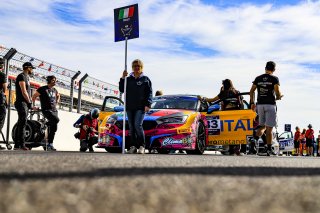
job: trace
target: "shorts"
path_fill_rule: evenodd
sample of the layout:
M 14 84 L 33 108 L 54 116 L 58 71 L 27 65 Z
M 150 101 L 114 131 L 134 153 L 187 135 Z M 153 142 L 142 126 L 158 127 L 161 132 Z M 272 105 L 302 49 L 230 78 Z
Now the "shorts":
M 294 143 L 294 148 L 298 149 L 300 145 L 299 141 L 297 140 L 295 140 Z
M 306 142 L 306 147 L 313 147 L 313 140 L 312 139 L 308 139 L 307 137 Z
M 260 126 L 275 127 L 277 126 L 277 116 L 276 105 L 266 104 L 258 104 L 257 106 L 257 110 L 259 117 L 259 124 Z

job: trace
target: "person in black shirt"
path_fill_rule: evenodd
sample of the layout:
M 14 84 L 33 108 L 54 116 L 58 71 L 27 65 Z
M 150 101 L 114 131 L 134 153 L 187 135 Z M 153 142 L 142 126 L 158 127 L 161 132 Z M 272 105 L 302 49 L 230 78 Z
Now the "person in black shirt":
M 40 96 L 41 110 L 43 114 L 48 121 L 47 123 L 48 127 L 48 142 L 47 149 L 52 151 L 56 151 L 56 150 L 53 145 L 53 142 L 55 134 L 57 130 L 57 124 L 59 123 L 58 112 L 56 106 L 60 101 L 60 95 L 54 86 L 55 86 L 56 82 L 56 77 L 52 75 L 53 76 L 47 76 L 46 81 L 47 79 L 47 85 L 39 88 L 37 90 L 34 94 L 32 98 L 33 102 Z
M 280 86 L 279 79 L 275 76 L 273 74 L 275 70 L 276 64 L 272 61 L 266 62 L 265 73 L 256 77 L 250 90 L 250 101 L 251 109 L 258 112 L 259 120 L 259 125 L 261 126 L 257 131 L 256 135 L 260 137 L 266 132 L 266 138 L 267 146 L 262 153 L 269 156 L 274 154 L 271 149 L 272 141 L 272 133 L 273 127 L 277 127 L 277 119 L 276 100 L 281 100 L 282 96 L 279 87 Z M 258 92 L 257 101 L 257 107 L 255 104 L 254 95 L 256 88 Z
M 221 106 L 221 110 L 238 110 L 243 108 L 243 100 L 242 96 L 238 95 L 239 91 L 235 89 L 231 80 L 230 79 L 226 79 L 222 81 L 222 88 L 221 86 L 220 92 L 216 97 L 212 98 L 204 98 L 205 101 L 209 102 L 213 102 L 222 99 Z M 240 150 L 240 145 L 229 145 L 229 154 L 232 155 L 236 154 L 237 155 L 241 155 Z
M 129 129 L 131 137 L 131 144 L 130 149 L 127 153 L 136 153 L 138 148 L 138 154 L 143 154 L 145 151 L 145 138 L 144 131 L 142 126 L 145 113 L 149 111 L 151 106 L 152 100 L 152 84 L 149 78 L 143 74 L 143 64 L 141 60 L 137 59 L 132 62 L 132 68 L 133 72 L 127 77 L 126 100 L 126 111 L 128 119 Z M 128 72 L 125 70 L 123 73 L 119 83 L 119 88 L 120 92 L 124 93 L 124 82 Z
M 23 67 L 23 72 L 21 73 L 17 76 L 15 84 L 16 88 L 16 100 L 14 104 L 16 109 L 18 113 L 17 132 L 17 140 L 14 146 L 15 151 L 16 150 L 29 150 L 25 145 L 25 128 L 27 123 L 28 109 L 31 109 L 32 105 L 31 98 L 31 91 L 30 87 L 29 76 L 33 73 L 33 69 L 35 69 L 31 63 L 29 62 L 25 62 L 22 67 Z
M 6 113 L 6 99 L 5 94 L 7 87 L 7 83 L 5 74 L 2 72 L 3 66 L 3 60 L 4 59 L 0 58 L 0 93 L 0 130 L 2 133 L 2 129 L 5 121 Z M 0 150 L 6 149 L 0 145 Z
M 216 101 L 220 99 L 224 99 L 223 100 L 221 103 L 221 110 L 237 110 L 243 108 L 243 105 L 242 96 L 236 95 L 240 92 L 239 91 L 235 89 L 231 80 L 230 79 L 226 79 L 222 81 L 222 85 L 223 85 L 220 90 L 220 92 L 216 97 L 212 98 L 206 98 L 204 99 L 208 102 L 212 102 Z

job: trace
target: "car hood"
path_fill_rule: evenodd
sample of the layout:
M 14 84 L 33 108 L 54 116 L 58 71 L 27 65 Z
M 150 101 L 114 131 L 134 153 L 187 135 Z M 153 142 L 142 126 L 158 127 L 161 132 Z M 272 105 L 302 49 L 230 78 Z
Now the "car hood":
M 155 120 L 159 118 L 177 116 L 189 115 L 194 113 L 196 112 L 191 110 L 169 109 L 151 109 L 150 111 L 145 114 L 144 120 Z M 123 119 L 123 112 L 120 112 L 116 113 L 112 116 L 116 116 L 118 121 L 122 121 Z M 127 116 L 126 119 L 127 121 Z

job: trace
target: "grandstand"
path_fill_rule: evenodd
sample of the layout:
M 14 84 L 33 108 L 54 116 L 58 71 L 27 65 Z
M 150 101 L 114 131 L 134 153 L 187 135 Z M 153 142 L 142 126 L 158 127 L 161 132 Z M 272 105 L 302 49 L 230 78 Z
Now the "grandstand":
M 22 72 L 22 64 L 26 62 L 31 62 L 35 67 L 33 76 L 30 76 L 30 81 L 35 85 L 41 86 L 46 85 L 46 76 L 51 75 L 55 75 L 57 79 L 56 88 L 61 95 L 61 100 L 59 108 L 63 110 L 69 110 L 71 102 L 70 92 L 72 83 L 72 77 L 76 75 L 77 71 L 75 71 L 47 62 L 44 60 L 38 59 L 19 52 L 17 52 L 12 58 L 9 62 L 8 77 L 14 80 L 17 75 Z M 89 75 L 82 83 L 81 100 L 81 111 L 89 111 L 91 108 L 96 107 L 100 109 L 103 102 L 105 96 L 110 96 L 119 97 L 120 94 L 118 86 L 94 78 Z M 78 103 L 79 81 L 82 76 L 78 76 L 73 83 L 74 87 L 73 98 L 73 109 L 77 109 Z M 3 46 L 0 46 L 0 57 L 5 56 L 9 49 Z M 15 100 L 11 100 L 10 103 L 12 104 Z M 15 90 L 14 83 L 12 89 Z M 12 95 L 13 99 L 16 95 Z

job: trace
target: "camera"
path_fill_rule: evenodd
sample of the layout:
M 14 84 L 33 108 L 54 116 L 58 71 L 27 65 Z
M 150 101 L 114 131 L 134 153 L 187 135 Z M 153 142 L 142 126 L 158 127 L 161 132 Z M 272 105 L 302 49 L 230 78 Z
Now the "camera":
M 80 139 L 80 132 L 76 132 L 74 135 L 74 136 L 76 139 Z

